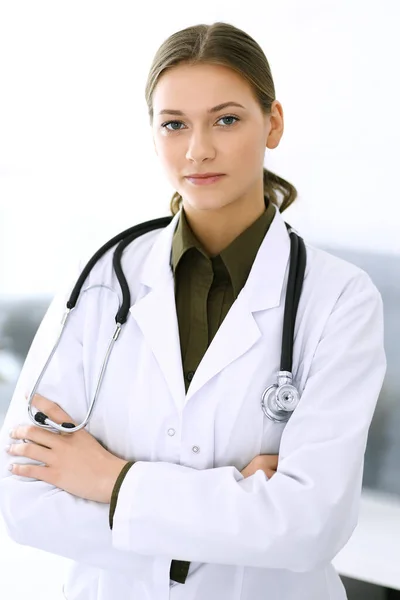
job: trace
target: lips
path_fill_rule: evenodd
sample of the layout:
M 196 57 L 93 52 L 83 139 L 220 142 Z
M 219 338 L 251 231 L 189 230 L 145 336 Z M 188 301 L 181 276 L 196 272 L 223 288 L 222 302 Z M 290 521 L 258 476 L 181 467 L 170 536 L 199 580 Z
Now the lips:
M 218 175 L 194 176 L 195 177 L 190 176 L 186 176 L 187 181 L 192 185 L 199 186 L 206 186 L 214 184 L 220 181 L 225 175 L 220 174 L 222 175 Z
M 220 173 L 207 173 L 205 174 L 197 175 L 195 174 L 186 176 L 186 178 L 195 179 L 203 179 L 213 177 L 221 176 L 224 174 Z

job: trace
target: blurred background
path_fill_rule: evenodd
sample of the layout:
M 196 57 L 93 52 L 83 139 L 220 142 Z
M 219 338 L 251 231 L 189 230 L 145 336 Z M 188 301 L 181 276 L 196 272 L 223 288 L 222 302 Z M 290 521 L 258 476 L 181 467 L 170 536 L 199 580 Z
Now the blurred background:
M 270 64 L 278 98 L 284 108 L 285 132 L 278 149 L 266 151 L 265 166 L 294 184 L 300 196 L 285 213 L 285 219 L 311 243 L 359 265 L 369 273 L 384 298 L 388 372 L 371 427 L 367 447 L 360 521 L 352 538 L 334 562 L 347 588 L 349 598 L 377 599 L 400 598 L 400 377 L 395 367 L 400 361 L 400 232 L 398 217 L 399 194 L 395 184 L 398 160 L 400 86 L 398 76 L 400 4 L 395 0 L 302 0 L 249 0 L 244 4 L 235 0 L 203 0 L 198 7 L 176 0 L 149 3 L 35 0 L 0 1 L 0 427 L 28 348 L 50 300 L 81 256 L 86 256 L 118 232 L 138 222 L 168 214 L 171 190 L 154 153 L 144 94 L 146 76 L 156 49 L 172 32 L 194 24 L 227 21 L 245 30 L 261 44 Z M 61 582 L 68 561 L 31 548 L 16 545 L 8 539 L 0 519 L 0 598 L 62 599 Z M 36 577 L 39 569 L 47 578 Z

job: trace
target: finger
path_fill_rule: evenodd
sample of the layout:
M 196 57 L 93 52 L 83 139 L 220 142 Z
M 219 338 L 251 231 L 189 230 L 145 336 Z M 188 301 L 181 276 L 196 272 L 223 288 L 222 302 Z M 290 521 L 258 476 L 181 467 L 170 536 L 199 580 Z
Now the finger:
M 266 460 L 267 458 L 268 465 L 275 466 L 277 466 L 278 465 L 279 455 L 261 455 L 264 456 Z
M 51 459 L 51 450 L 48 449 L 34 443 L 19 443 L 15 444 L 11 444 L 7 451 L 10 456 L 22 456 L 48 464 Z
M 36 480 L 40 480 L 51 484 L 51 473 L 50 468 L 46 466 L 34 465 L 17 464 L 13 464 L 11 471 L 12 474 L 26 477 L 31 478 Z
M 43 446 L 48 449 L 53 448 L 58 442 L 58 435 L 34 425 L 19 425 L 13 429 L 10 433 L 10 438 L 14 439 L 18 439 L 27 440 Z
M 73 418 L 61 408 L 61 406 L 54 402 L 44 397 L 39 394 L 35 394 L 32 401 L 32 406 L 38 409 L 38 411 L 42 412 L 52 420 L 57 423 L 70 422 L 74 422 Z

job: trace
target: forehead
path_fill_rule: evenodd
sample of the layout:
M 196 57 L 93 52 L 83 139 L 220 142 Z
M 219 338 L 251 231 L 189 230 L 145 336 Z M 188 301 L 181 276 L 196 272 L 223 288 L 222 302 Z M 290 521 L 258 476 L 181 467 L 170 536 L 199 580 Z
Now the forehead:
M 186 114 L 194 114 L 198 112 L 205 112 L 207 109 L 227 101 L 234 101 L 249 107 L 256 102 L 250 84 L 239 74 L 227 67 L 218 65 L 199 64 L 197 65 L 179 65 L 168 70 L 162 74 L 155 88 L 153 95 L 153 107 L 155 117 L 162 109 L 172 109 L 181 110 Z

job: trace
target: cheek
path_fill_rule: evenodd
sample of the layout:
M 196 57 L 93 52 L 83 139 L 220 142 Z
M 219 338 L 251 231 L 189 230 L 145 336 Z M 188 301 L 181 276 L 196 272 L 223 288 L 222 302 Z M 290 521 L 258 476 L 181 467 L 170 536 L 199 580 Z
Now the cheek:
M 165 138 L 161 138 L 157 143 L 157 152 L 158 158 L 165 169 L 169 171 L 179 170 L 179 161 L 181 160 L 182 152 L 179 143 L 175 143 L 171 140 L 166 140 Z
M 228 153 L 231 158 L 231 164 L 235 163 L 235 171 L 246 172 L 250 174 L 251 170 L 259 171 L 260 167 L 263 163 L 265 152 L 265 144 L 257 130 L 249 133 L 245 136 L 232 137 Z
M 256 132 L 253 136 L 246 137 L 241 143 L 238 149 L 237 153 L 239 157 L 239 165 L 243 165 L 247 168 L 252 165 L 258 170 L 261 163 L 263 163 L 265 152 L 265 145 Z

